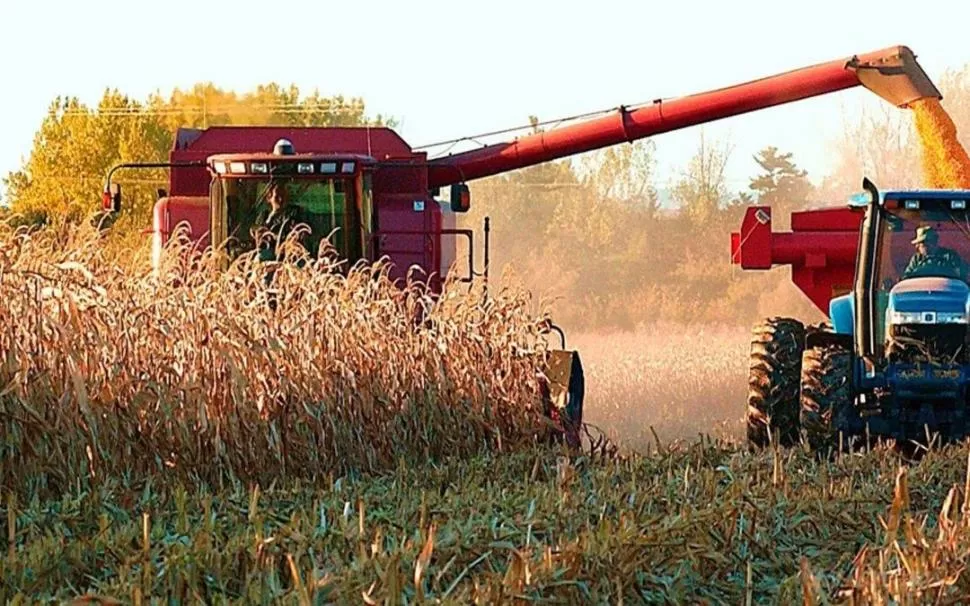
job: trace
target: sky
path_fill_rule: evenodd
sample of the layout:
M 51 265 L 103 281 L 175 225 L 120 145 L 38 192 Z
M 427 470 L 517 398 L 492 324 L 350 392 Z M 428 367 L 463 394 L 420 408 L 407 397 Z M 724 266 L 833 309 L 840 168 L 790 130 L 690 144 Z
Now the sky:
M 970 63 L 970 3 L 963 0 L 879 1 L 814 0 L 807 2 L 721 1 L 531 1 L 331 0 L 278 2 L 237 0 L 231 3 L 175 0 L 160 3 L 110 0 L 7 2 L 0 9 L 0 47 L 7 92 L 0 97 L 0 176 L 20 167 L 52 99 L 69 94 L 94 105 L 107 87 L 138 98 L 205 81 L 240 92 L 271 81 L 325 94 L 364 98 L 369 113 L 396 117 L 401 135 L 414 146 L 524 124 L 531 114 L 545 120 L 657 99 L 686 95 L 899 44 L 910 46 L 931 78 Z M 885 102 L 859 88 L 704 125 L 704 136 L 731 143 L 728 179 L 732 191 L 742 190 L 757 171 L 752 155 L 769 144 L 790 152 L 815 181 L 830 168 L 831 146 L 845 120 Z M 659 187 L 675 179 L 699 144 L 700 126 L 656 136 Z

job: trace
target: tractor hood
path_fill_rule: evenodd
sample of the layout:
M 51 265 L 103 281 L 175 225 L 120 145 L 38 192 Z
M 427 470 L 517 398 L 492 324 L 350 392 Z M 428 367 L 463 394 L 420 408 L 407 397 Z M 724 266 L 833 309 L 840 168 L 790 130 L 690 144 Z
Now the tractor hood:
M 923 323 L 954 322 L 958 316 L 966 321 L 970 296 L 970 287 L 961 280 L 939 277 L 921 277 L 903 280 L 893 287 L 889 294 L 888 309 L 890 323 Z

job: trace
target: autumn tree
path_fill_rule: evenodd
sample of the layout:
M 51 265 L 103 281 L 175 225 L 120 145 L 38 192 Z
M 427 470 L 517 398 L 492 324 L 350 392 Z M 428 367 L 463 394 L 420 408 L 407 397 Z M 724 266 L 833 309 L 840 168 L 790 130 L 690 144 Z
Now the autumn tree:
M 882 189 L 920 187 L 919 156 L 919 145 L 916 137 L 911 113 L 893 107 L 881 106 L 874 110 L 864 110 L 858 119 L 844 121 L 840 137 L 832 144 L 833 170 L 823 181 L 819 196 L 827 205 L 843 205 L 851 194 L 860 191 L 863 177 L 868 177 Z
M 680 206 L 682 215 L 695 228 L 702 229 L 712 222 L 729 197 L 726 178 L 726 169 L 733 147 L 726 141 L 709 141 L 702 130 L 700 134 L 698 149 L 689 161 L 673 189 L 673 196 Z
M 216 125 L 249 124 L 288 126 L 344 126 L 389 123 L 381 116 L 367 118 L 362 99 L 326 98 L 316 92 L 304 97 L 297 88 L 268 84 L 243 94 L 220 89 L 211 84 L 200 84 L 187 91 L 175 90 L 167 99 L 156 93 L 145 102 L 134 100 L 116 91 L 106 91 L 96 108 L 88 107 L 76 98 L 59 98 L 53 102 L 35 137 L 32 151 L 24 166 L 5 178 L 11 210 L 34 219 L 55 215 L 78 219 L 97 210 L 106 174 L 111 167 L 122 162 L 166 162 L 177 129 L 181 127 L 203 128 Z M 118 225 L 136 228 L 147 225 L 157 189 L 167 187 L 167 171 L 160 169 L 118 173 L 117 180 L 125 189 L 126 204 Z
M 940 79 L 939 85 L 943 95 L 942 105 L 947 111 L 957 127 L 959 140 L 966 149 L 970 149 L 970 62 L 959 68 L 946 71 Z
M 461 220 L 465 226 L 479 229 L 484 215 L 492 217 L 492 273 L 497 273 L 509 266 L 525 285 L 541 295 L 559 298 L 554 306 L 558 321 L 573 327 L 619 322 L 620 308 L 629 308 L 630 292 L 658 278 L 656 232 L 657 193 L 654 183 L 655 145 L 647 140 L 628 145 L 613 146 L 565 160 L 553 161 L 473 182 L 472 211 Z M 538 120 L 532 118 L 532 131 L 539 132 Z

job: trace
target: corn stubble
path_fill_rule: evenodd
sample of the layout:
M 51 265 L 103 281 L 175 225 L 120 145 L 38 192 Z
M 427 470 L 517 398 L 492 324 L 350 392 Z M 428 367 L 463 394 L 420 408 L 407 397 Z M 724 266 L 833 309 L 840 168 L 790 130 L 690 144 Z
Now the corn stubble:
M 234 484 L 219 490 L 197 485 L 149 483 L 137 491 L 126 487 L 122 478 L 112 478 L 96 489 L 69 492 L 54 500 L 6 501 L 11 553 L 4 559 L 0 600 L 14 602 L 84 598 L 139 603 L 155 600 L 193 602 L 406 604 L 585 603 L 836 603 L 881 604 L 958 603 L 970 590 L 964 570 L 970 557 L 970 510 L 967 506 L 967 448 L 931 452 L 920 465 L 908 470 L 888 451 L 874 451 L 822 463 L 801 449 L 746 454 L 727 444 L 707 442 L 644 457 L 606 460 L 568 459 L 543 450 L 496 454 L 423 467 L 402 466 L 377 478 L 319 480 L 311 484 L 292 480 L 261 488 Z
M 552 603 L 694 603 L 795 602 L 920 603 L 970 592 L 964 569 L 970 548 L 964 449 L 932 454 L 906 477 L 890 452 L 878 452 L 821 463 L 797 448 L 751 456 L 724 442 L 660 448 L 647 456 L 567 458 L 533 444 L 542 424 L 535 392 L 535 361 L 543 346 L 522 293 L 500 292 L 487 305 L 476 295 L 455 295 L 435 305 L 418 290 L 397 297 L 383 277 L 363 268 L 344 277 L 327 268 L 279 268 L 276 313 L 269 310 L 260 271 L 241 265 L 218 277 L 198 275 L 173 257 L 159 278 L 152 276 L 137 253 L 110 254 L 93 233 L 58 226 L 31 233 L 1 226 L 2 382 L 0 392 L 2 511 L 8 543 L 0 573 L 0 602 L 146 603 L 151 601 L 290 603 L 490 603 L 541 601 Z M 663 358 L 637 366 L 647 399 L 680 398 Z M 702 360 L 698 353 L 731 331 L 681 335 L 672 357 Z M 698 364 L 697 381 L 710 381 L 720 367 L 714 358 Z M 418 306 L 428 306 L 428 323 L 413 327 Z M 658 347 L 672 335 L 668 327 L 653 335 Z

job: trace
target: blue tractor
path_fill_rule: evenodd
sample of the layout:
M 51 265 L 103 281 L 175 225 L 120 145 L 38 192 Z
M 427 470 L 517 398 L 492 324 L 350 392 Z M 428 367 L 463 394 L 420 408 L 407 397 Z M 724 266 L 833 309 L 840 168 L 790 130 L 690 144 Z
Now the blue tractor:
M 853 200 L 854 211 L 864 213 L 860 224 L 852 289 L 829 300 L 830 324 L 809 328 L 790 318 L 771 318 L 754 331 L 747 424 L 749 444 L 758 447 L 766 445 L 773 434 L 785 446 L 804 436 L 814 450 L 833 450 L 864 436 L 895 439 L 898 443 L 925 442 L 933 435 L 943 442 L 962 439 L 968 434 L 967 414 L 970 379 L 968 262 L 970 258 L 970 190 L 925 190 L 880 192 L 868 178 L 863 183 L 866 194 Z

